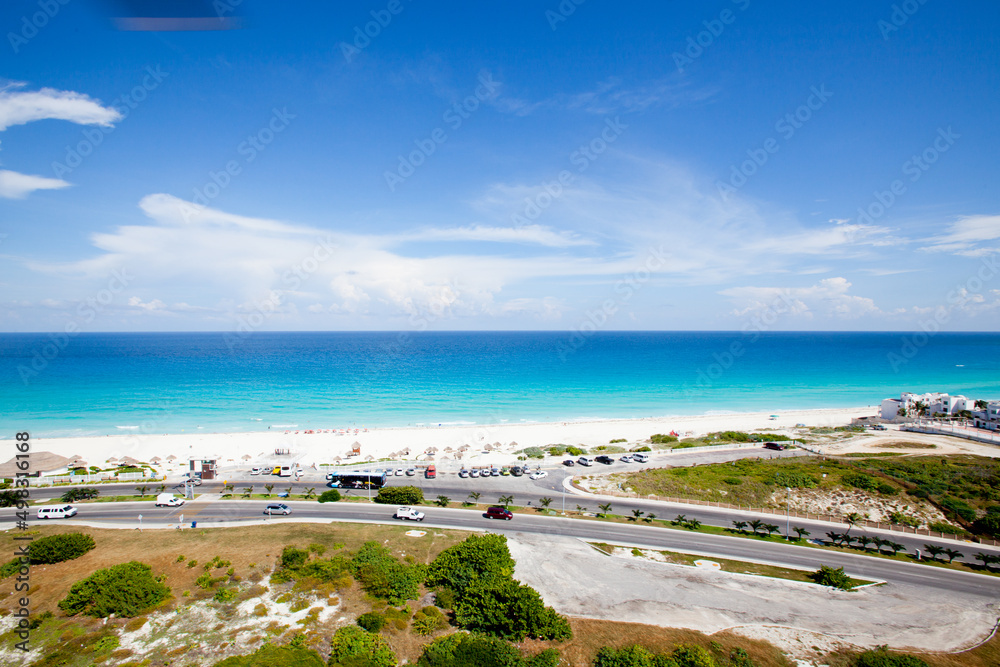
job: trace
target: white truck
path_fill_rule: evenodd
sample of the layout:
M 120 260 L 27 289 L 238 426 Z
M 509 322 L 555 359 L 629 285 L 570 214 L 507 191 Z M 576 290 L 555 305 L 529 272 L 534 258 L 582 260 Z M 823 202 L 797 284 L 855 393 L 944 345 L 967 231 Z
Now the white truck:
M 155 506 L 159 507 L 163 506 L 168 507 L 174 507 L 183 505 L 186 501 L 182 498 L 178 497 L 171 493 L 163 493 L 158 495 L 155 502 Z
M 410 507 L 402 506 L 398 507 L 394 515 L 394 519 L 405 520 L 423 521 L 426 514 Z

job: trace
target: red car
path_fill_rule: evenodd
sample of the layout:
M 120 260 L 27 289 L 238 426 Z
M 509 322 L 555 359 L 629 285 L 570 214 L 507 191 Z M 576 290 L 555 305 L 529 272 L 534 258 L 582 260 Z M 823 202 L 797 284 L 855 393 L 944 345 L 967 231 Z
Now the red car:
M 495 506 L 487 509 L 486 514 L 487 518 L 509 520 L 513 518 L 513 513 L 507 509 L 502 507 Z

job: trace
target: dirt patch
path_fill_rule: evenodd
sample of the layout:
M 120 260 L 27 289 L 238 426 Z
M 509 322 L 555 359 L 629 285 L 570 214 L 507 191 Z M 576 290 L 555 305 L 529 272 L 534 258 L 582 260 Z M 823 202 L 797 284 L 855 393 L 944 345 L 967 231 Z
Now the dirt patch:
M 943 513 L 928 502 L 908 496 L 877 496 L 858 489 L 848 489 L 796 489 L 787 497 L 787 501 L 791 510 L 800 513 L 845 515 L 854 512 L 871 521 L 890 523 L 892 513 L 900 513 L 919 522 L 919 528 L 927 528 L 932 522 L 947 522 Z M 786 493 L 782 490 L 772 495 L 771 504 L 775 507 L 783 506 L 786 501 Z

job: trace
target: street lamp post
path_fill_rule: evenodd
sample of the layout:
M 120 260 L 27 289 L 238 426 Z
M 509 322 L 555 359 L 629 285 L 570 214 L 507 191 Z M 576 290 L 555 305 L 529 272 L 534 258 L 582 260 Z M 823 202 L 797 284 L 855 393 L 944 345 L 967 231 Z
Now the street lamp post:
M 790 517 L 789 519 L 790 505 L 790 487 L 786 487 L 786 541 L 790 541 L 790 534 L 789 525 Z

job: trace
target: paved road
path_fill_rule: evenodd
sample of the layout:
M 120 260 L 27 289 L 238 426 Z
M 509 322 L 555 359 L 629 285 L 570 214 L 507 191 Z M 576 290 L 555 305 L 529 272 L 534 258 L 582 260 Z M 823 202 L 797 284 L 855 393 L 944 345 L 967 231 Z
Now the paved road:
M 700 534 L 642 525 L 620 524 L 519 513 L 509 522 L 489 520 L 475 511 L 426 507 L 426 521 L 412 526 L 492 531 L 513 534 L 520 532 L 567 536 L 589 540 L 657 548 L 689 551 L 722 557 L 780 563 L 807 569 L 817 569 L 820 564 L 844 567 L 851 576 L 994 598 L 1000 596 L 1000 578 L 838 552 L 732 537 Z M 148 503 L 80 504 L 81 513 L 77 517 L 65 520 L 65 524 L 93 522 L 103 525 L 138 527 L 138 515 L 143 514 L 143 526 L 177 523 L 183 513 L 185 526 L 193 519 L 208 525 L 224 525 L 235 522 L 264 519 L 263 511 L 266 501 L 229 501 L 216 500 L 191 503 L 179 508 L 154 508 Z M 306 501 L 291 501 L 292 516 L 265 519 L 274 522 L 293 522 L 297 520 L 336 520 L 391 523 L 392 507 L 352 503 L 322 504 Z M 13 509 L 2 509 L 0 513 L 0 522 L 7 523 L 13 520 Z

